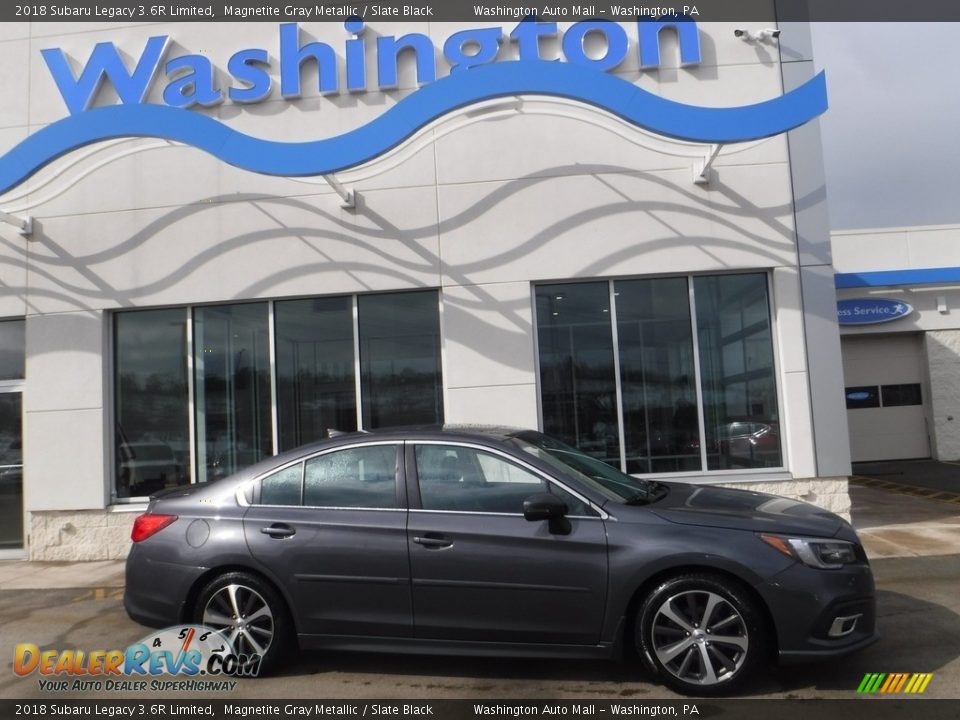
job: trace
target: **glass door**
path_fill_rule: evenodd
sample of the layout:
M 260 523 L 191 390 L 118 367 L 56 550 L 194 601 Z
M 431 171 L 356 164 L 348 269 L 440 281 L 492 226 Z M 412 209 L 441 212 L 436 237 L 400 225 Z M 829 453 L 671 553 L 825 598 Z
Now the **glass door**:
M 22 393 L 19 389 L 11 391 L 0 391 L 0 550 L 14 550 L 23 548 L 24 535 L 22 442 L 21 421 L 21 405 Z

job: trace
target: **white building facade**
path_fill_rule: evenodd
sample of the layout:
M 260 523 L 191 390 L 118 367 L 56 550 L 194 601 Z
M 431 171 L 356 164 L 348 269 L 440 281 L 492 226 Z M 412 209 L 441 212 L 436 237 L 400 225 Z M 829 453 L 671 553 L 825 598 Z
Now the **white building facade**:
M 840 324 L 852 461 L 876 461 L 930 457 L 951 462 L 960 459 L 960 226 L 922 226 L 844 231 L 832 233 L 839 304 L 863 310 L 901 306 L 899 313 L 865 318 L 863 323 Z
M 413 423 L 483 423 L 538 428 L 634 474 L 684 482 L 732 484 L 800 498 L 845 514 L 850 461 L 819 131 L 815 118 L 775 135 L 736 142 L 692 141 L 663 130 L 668 112 L 645 123 L 534 83 L 540 63 L 513 62 L 525 52 L 639 87 L 647 97 L 707 108 L 740 107 L 784 97 L 814 78 L 808 30 L 804 24 L 784 25 L 780 38 L 744 39 L 735 23 L 669 24 L 650 33 L 641 22 L 585 28 L 566 22 L 521 37 L 516 24 L 372 23 L 360 30 L 332 23 L 13 24 L 0 28 L 0 70 L 8 100 L 0 111 L 0 178 L 7 182 L 0 206 L 15 222 L 0 227 L 0 337 L 3 548 L 36 559 L 105 559 L 126 554 L 130 524 L 151 493 L 177 484 L 212 481 L 271 454 L 323 437 L 324 432 Z M 465 95 L 404 137 L 345 168 L 295 177 L 261 172 L 277 163 L 313 162 L 310 153 L 235 150 L 236 135 L 207 134 L 203 148 L 171 137 L 163 121 L 91 142 L 72 141 L 75 126 L 96 136 L 101 109 L 158 106 L 211 119 L 208 127 L 291 144 L 335 137 L 391 116 L 388 136 L 432 87 L 453 88 Z M 476 99 L 484 68 L 449 69 L 457 47 L 491 51 L 490 63 L 530 68 L 531 91 L 515 71 L 510 86 Z M 501 36 L 494 46 L 475 38 L 451 47 L 451 36 L 479 28 Z M 83 74 L 112 53 L 127 74 Z M 350 154 L 366 142 L 363 134 L 329 152 Z M 62 149 L 34 167 L 24 157 L 38 157 L 61 141 Z M 29 215 L 34 222 L 26 236 L 14 224 Z M 40 149 L 22 144 L 31 137 L 51 138 Z

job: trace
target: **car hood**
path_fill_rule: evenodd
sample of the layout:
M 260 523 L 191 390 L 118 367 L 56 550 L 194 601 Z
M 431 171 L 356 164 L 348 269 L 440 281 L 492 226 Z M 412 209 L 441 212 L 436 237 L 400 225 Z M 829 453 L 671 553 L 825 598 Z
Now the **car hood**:
M 843 519 L 828 511 L 808 503 L 769 494 L 712 486 L 671 483 L 664 483 L 669 489 L 669 494 L 646 509 L 665 520 L 680 524 L 825 537 L 832 537 L 848 526 Z

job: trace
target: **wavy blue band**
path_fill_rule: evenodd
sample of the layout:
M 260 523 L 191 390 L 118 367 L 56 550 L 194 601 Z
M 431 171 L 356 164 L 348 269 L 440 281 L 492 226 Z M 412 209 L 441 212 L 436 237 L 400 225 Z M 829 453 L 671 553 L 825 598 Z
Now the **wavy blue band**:
M 572 99 L 606 110 L 641 128 L 676 139 L 707 143 L 726 143 L 747 141 L 781 134 L 822 114 L 827 108 L 826 84 L 823 72 L 784 96 L 756 104 L 729 108 L 711 108 L 686 105 L 661 98 L 621 78 L 575 64 L 540 61 L 511 61 L 480 66 L 457 72 L 417 90 L 364 126 L 331 138 L 295 143 L 266 140 L 245 135 L 214 119 L 193 111 L 152 104 L 108 106 L 72 115 L 40 129 L 0 158 L 0 193 L 7 192 L 53 160 L 73 150 L 95 142 L 122 137 L 157 137 L 193 146 L 237 167 L 263 174 L 282 176 L 311 176 L 335 172 L 367 162 L 403 142 L 423 126 L 456 109 L 493 98 L 518 95 L 546 95 Z

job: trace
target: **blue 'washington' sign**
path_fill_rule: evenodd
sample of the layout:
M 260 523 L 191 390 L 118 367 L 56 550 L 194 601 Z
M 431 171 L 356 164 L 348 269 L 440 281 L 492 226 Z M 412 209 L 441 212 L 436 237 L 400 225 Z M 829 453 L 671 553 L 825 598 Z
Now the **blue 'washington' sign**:
M 227 62 L 228 87 L 220 87 L 210 58 L 188 53 L 169 58 L 170 37 L 161 35 L 149 38 L 131 69 L 113 42 L 98 43 L 76 73 L 62 48 L 42 49 L 42 55 L 70 115 L 35 132 L 0 158 L 0 194 L 16 186 L 52 160 L 91 143 L 122 137 L 157 137 L 194 146 L 230 164 L 253 172 L 281 176 L 316 176 L 360 165 L 392 149 L 429 123 L 453 111 L 485 100 L 518 95 L 543 95 L 571 99 L 605 110 L 640 128 L 675 139 L 712 144 L 741 142 L 773 136 L 802 125 L 827 109 L 825 77 L 822 73 L 778 98 L 747 106 L 720 108 L 692 106 L 663 99 L 611 73 L 631 52 L 629 37 L 619 23 L 597 20 L 578 22 L 561 31 L 555 23 L 526 19 L 506 35 L 501 27 L 466 29 L 452 34 L 443 42 L 442 53 L 451 71 L 439 79 L 433 40 L 423 33 L 378 37 L 368 46 L 361 20 L 351 19 L 344 23 L 345 38 L 342 54 L 325 42 L 303 42 L 298 23 L 280 24 L 278 44 L 280 94 L 289 100 L 301 96 L 301 66 L 308 61 L 317 63 L 319 91 L 324 94 L 368 91 L 367 50 L 376 57 L 377 90 L 396 88 L 401 55 L 412 56 L 420 88 L 365 125 L 342 134 L 305 142 L 280 142 L 248 136 L 211 117 L 190 110 L 225 103 L 257 103 L 272 93 L 271 54 L 265 47 L 237 50 Z M 638 58 L 641 69 L 660 66 L 660 34 L 667 29 L 677 34 L 681 65 L 697 65 L 701 60 L 699 27 L 687 16 L 638 21 Z M 557 38 L 562 52 L 560 63 L 540 56 L 542 38 Z M 93 108 L 102 87 L 112 87 L 120 104 Z M 602 35 L 603 57 L 590 56 L 584 49 L 586 38 Z M 155 84 L 163 82 L 162 105 L 145 102 Z M 517 60 L 501 61 L 507 43 L 515 43 Z M 339 58 L 344 57 L 345 89 L 340 86 Z

